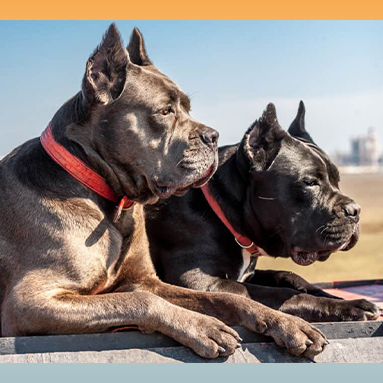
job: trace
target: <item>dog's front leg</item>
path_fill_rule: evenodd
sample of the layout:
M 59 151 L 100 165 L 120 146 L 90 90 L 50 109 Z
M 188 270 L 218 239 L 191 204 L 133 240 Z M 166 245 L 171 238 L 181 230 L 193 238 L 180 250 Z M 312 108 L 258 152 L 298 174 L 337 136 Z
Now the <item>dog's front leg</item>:
M 310 322 L 351 321 L 357 321 L 375 319 L 379 317 L 380 311 L 376 305 L 364 299 L 352 300 L 348 301 L 340 299 L 334 299 L 326 297 L 319 297 L 304 293 L 290 288 L 265 286 L 247 283 L 241 283 L 234 280 L 210 276 L 203 274 L 203 278 L 199 278 L 197 284 L 193 284 L 189 279 L 188 287 L 200 290 L 218 292 L 222 292 L 236 294 L 253 300 L 276 310 L 293 315 L 297 316 Z
M 306 322 L 301 319 L 269 308 L 259 303 L 237 295 L 228 293 L 201 292 L 167 284 L 155 279 L 142 284 L 140 288 L 146 291 L 150 291 L 175 305 L 215 317 L 232 326 L 242 326 L 252 331 L 272 337 L 277 344 L 282 347 L 286 347 L 289 351 L 296 355 L 300 355 L 313 356 L 321 352 L 327 342 L 323 334 Z
M 194 350 L 198 355 L 208 358 L 232 354 L 241 339 L 235 331 L 218 320 L 174 305 L 159 297 L 147 292 L 137 292 L 114 293 L 91 296 L 85 296 L 70 292 L 52 290 L 42 294 L 32 294 L 24 299 L 19 300 L 17 294 L 9 298 L 2 309 L 2 336 L 20 336 L 46 334 L 71 334 L 105 332 L 115 327 L 121 327 L 129 325 L 136 325 L 144 332 L 150 332 L 158 331 L 173 338 L 182 344 Z
M 293 289 L 301 292 L 320 297 L 324 297 L 336 299 L 342 299 L 330 294 L 311 284 L 303 278 L 293 272 L 287 271 L 261 270 L 255 270 L 254 274 L 246 280 L 246 283 L 251 284 L 274 287 L 283 287 Z
M 210 289 L 217 291 L 225 291 L 236 292 L 243 296 L 249 296 L 254 300 L 267 306 L 289 314 L 297 316 L 310 322 L 356 321 L 370 320 L 379 318 L 380 313 L 378 308 L 375 304 L 363 299 L 345 301 L 345 300 L 311 295 L 286 287 L 272 287 L 246 283 L 240 283 L 233 280 L 216 278 L 210 285 Z

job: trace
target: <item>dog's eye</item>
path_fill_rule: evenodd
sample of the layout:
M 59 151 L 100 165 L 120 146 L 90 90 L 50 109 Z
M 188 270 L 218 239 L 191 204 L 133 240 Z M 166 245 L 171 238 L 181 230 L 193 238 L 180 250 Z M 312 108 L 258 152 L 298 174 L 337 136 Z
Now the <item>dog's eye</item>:
M 311 187 L 315 186 L 319 186 L 319 184 L 317 180 L 311 180 L 307 179 L 302 181 L 308 186 Z
M 165 116 L 170 115 L 168 114 L 172 113 L 172 108 L 169 107 L 161 110 L 161 114 Z

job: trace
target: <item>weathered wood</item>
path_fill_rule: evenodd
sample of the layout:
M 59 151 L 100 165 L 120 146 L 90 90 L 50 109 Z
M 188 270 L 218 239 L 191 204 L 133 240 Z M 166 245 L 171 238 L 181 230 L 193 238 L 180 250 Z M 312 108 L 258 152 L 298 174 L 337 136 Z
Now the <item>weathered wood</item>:
M 115 333 L 53 336 L 20 337 L 12 338 L 0 338 L 0 355 L 67 352 L 119 350 L 165 348 L 179 346 L 177 342 L 170 338 L 158 333 L 147 335 L 136 331 Z M 383 322 L 345 322 L 341 323 L 319 323 L 314 325 L 318 328 L 330 339 L 360 338 L 383 337 Z M 271 338 L 261 336 L 241 328 L 236 328 L 245 343 L 268 343 L 272 342 Z
M 304 357 L 294 357 L 286 351 L 271 343 L 246 343 L 231 356 L 227 358 L 221 358 L 210 360 L 200 358 L 189 349 L 182 347 L 173 347 L 153 348 L 146 350 L 139 349 L 119 350 L 111 350 L 98 352 L 92 351 L 24 354 L 20 355 L 0 355 L 0 363 L 119 363 L 241 363 L 269 363 L 273 362 L 284 363 L 319 363 L 340 362 L 357 363 L 361 362 L 378 363 L 383 363 L 383 338 L 378 337 L 374 338 L 365 338 L 332 340 L 323 353 L 319 355 L 312 360 Z
M 316 323 L 315 326 L 325 334 L 328 339 L 343 339 L 358 338 L 379 337 L 383 337 L 383 321 L 367 321 L 365 322 L 344 322 L 322 323 Z
M 179 346 L 179 343 L 172 339 L 161 334 L 157 333 L 149 335 L 143 334 L 138 331 L 127 332 L 100 334 L 66 335 L 54 336 L 36 336 L 28 337 L 0 338 L 0 355 L 12 354 L 41 353 L 71 352 L 88 351 L 121 350 L 134 348 L 143 349 L 148 349 L 158 347 L 166 347 Z
M 271 362 L 290 363 L 294 362 L 303 363 L 308 363 L 312 362 L 309 358 L 298 358 L 270 343 L 265 344 L 261 343 L 255 344 L 245 344 L 230 357 L 208 360 L 199 357 L 189 349 L 182 347 L 174 347 L 156 348 L 145 350 L 140 349 L 120 350 L 112 350 L 99 352 L 53 353 L 23 354 L 25 355 L 4 355 L 0 356 L 0 363 L 105 363 L 198 363 L 262 363 Z
M 365 338 L 343 339 L 330 341 L 330 343 L 322 354 L 320 354 L 314 358 L 316 363 L 345 363 L 343 362 L 352 363 L 383 363 L 383 337 L 376 337 L 374 338 Z

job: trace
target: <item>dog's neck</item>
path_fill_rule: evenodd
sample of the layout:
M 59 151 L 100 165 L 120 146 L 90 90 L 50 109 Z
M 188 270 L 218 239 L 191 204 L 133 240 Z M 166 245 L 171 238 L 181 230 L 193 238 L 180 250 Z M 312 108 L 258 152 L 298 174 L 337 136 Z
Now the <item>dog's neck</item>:
M 239 145 L 223 147 L 219 149 L 219 167 L 209 183 L 209 190 L 220 206 L 224 213 L 227 219 L 236 231 L 246 236 L 256 244 L 262 246 L 263 231 L 255 216 L 256 224 L 256 228 L 253 221 L 251 226 L 246 222 L 245 215 L 245 209 L 252 209 L 249 204 L 247 180 L 244 177 L 243 169 L 239 168 L 238 159 L 238 155 Z
M 117 176 L 116 172 L 103 158 L 100 154 L 96 145 L 93 139 L 93 132 L 92 125 L 94 117 L 86 104 L 84 105 L 83 97 L 81 91 L 79 93 L 66 102 L 58 111 L 53 118 L 51 122 L 54 139 L 72 154 L 77 157 L 93 170 L 104 177 L 107 183 L 118 197 L 126 195 L 130 200 L 141 203 L 147 203 L 150 197 L 143 186 L 142 178 L 136 174 L 135 170 L 125 168 L 123 171 L 123 178 Z

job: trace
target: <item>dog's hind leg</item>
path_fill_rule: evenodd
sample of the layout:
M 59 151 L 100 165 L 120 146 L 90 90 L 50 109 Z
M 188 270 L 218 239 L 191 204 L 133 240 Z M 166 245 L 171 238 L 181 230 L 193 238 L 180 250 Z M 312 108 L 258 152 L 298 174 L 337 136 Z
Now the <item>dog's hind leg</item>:
M 2 319 L 3 325 L 3 336 L 20 336 L 46 334 L 71 334 L 105 332 L 115 327 L 122 327 L 130 325 L 137 325 L 143 332 L 151 332 L 158 331 L 173 338 L 182 344 L 194 350 L 198 355 L 208 358 L 214 358 L 220 355 L 228 355 L 234 352 L 240 339 L 236 332 L 215 318 L 210 317 L 178 307 L 148 292 L 138 292 L 114 293 L 99 295 L 80 295 L 69 291 L 47 290 L 43 294 L 41 289 L 27 296 L 20 296 L 20 286 L 18 286 L 15 293 L 4 302 Z

